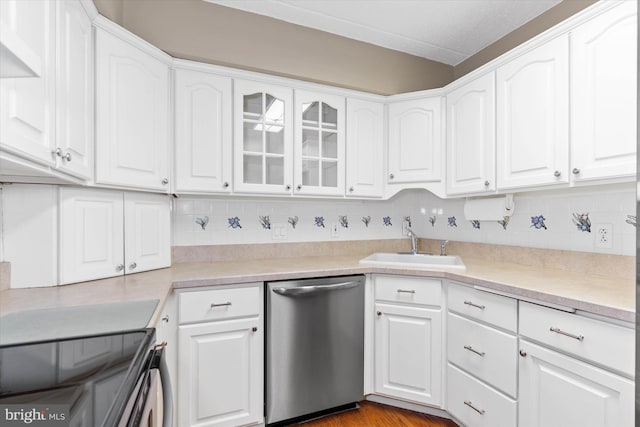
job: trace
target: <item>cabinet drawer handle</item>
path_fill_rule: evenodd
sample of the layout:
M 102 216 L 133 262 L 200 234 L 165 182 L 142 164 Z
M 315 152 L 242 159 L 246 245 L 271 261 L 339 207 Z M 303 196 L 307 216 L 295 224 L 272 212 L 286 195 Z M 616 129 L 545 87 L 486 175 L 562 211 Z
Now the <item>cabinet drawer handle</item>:
M 210 304 L 210 308 L 220 307 L 227 306 L 231 306 L 232 304 L 231 302 L 227 302 L 225 303 L 218 303 L 220 304 L 212 303 Z
M 561 330 L 560 328 L 550 327 L 550 331 L 575 339 L 579 341 L 583 341 L 585 336 L 572 334 Z
M 464 301 L 464 304 L 467 305 L 478 308 L 479 309 L 484 310 L 485 308 L 485 306 L 483 305 L 479 305 L 474 303 L 470 301 Z
M 464 348 L 465 349 L 470 351 L 482 357 L 485 355 L 485 352 L 483 352 L 479 351 L 468 345 L 465 345 Z
M 415 294 L 415 290 L 408 290 L 402 289 L 398 289 L 397 292 L 400 293 L 404 293 Z
M 468 406 L 472 409 L 478 413 L 482 415 L 485 413 L 485 410 L 479 409 L 474 406 L 471 401 L 464 401 L 464 404 Z

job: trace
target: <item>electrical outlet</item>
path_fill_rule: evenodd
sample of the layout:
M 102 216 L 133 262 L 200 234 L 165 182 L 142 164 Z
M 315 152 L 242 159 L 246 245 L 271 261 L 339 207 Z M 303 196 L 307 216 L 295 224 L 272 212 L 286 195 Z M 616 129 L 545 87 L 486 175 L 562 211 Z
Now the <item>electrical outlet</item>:
M 272 239 L 275 240 L 286 240 L 287 238 L 287 232 L 286 225 L 284 224 L 273 224 L 272 227 Z
M 612 224 L 607 224 L 603 223 L 601 224 L 597 224 L 595 228 L 596 231 L 595 236 L 595 246 L 601 248 L 612 248 L 612 241 L 613 237 L 612 228 Z
M 337 238 L 339 237 L 339 226 L 337 222 L 333 222 L 335 223 L 332 223 L 331 233 L 332 237 Z

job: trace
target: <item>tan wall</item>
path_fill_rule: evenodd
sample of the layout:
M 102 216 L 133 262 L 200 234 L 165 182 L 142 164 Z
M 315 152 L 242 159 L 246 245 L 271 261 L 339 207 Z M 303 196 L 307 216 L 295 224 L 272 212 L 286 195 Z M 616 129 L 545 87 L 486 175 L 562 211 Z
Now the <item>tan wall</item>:
M 565 0 L 560 3 L 487 47 L 454 67 L 454 78 L 456 79 L 468 73 L 492 60 L 537 35 L 557 24 L 590 5 L 594 4 L 598 0 Z
M 454 67 L 418 57 L 267 17 L 197 0 L 94 0 L 99 12 L 175 57 L 288 77 L 387 95 L 441 87 L 462 76 L 590 5 L 597 0 L 566 0 Z

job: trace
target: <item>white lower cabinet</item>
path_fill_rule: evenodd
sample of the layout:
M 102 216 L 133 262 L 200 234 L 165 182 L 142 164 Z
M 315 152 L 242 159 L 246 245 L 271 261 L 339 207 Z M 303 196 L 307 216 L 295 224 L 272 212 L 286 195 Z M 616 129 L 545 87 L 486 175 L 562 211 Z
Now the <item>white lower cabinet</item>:
M 177 426 L 239 426 L 263 423 L 263 360 L 264 348 L 263 343 L 262 284 L 255 283 L 248 286 L 240 286 L 191 292 L 181 292 L 179 296 L 179 307 L 180 325 L 178 331 L 178 345 Z M 255 294 L 255 301 L 246 300 L 247 292 Z M 200 323 L 182 324 L 195 321 Z
M 588 426 L 611 427 L 634 426 L 634 385 L 633 381 L 560 353 L 521 339 L 520 344 L 519 383 L 519 427 L 581 427 Z
M 440 406 L 442 401 L 442 327 L 440 303 L 441 282 L 437 280 L 412 278 L 396 276 L 375 276 L 376 295 L 374 329 L 374 392 L 378 394 L 422 404 Z M 422 294 L 425 287 L 435 293 L 436 297 L 425 306 L 422 300 L 418 303 L 412 302 L 414 296 Z M 388 303 L 392 299 L 396 302 Z

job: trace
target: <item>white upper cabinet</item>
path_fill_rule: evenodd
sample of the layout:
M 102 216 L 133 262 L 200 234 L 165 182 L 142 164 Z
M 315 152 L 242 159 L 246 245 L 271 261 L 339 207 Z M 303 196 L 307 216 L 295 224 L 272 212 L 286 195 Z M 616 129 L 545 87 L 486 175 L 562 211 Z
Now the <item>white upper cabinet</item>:
M 495 191 L 496 187 L 495 178 L 495 72 L 490 72 L 454 90 L 447 95 L 447 194 L 458 194 L 487 193 Z
M 102 184 L 140 188 L 165 192 L 169 190 L 168 146 L 169 100 L 169 69 L 167 65 L 150 54 L 102 29 L 96 28 L 96 139 L 96 182 Z
M 345 98 L 338 96 L 300 90 L 295 90 L 294 121 L 295 125 L 294 142 L 294 194 L 307 195 L 326 195 L 339 196 L 344 195 L 345 157 Z
M 55 148 L 57 167 L 66 172 L 86 180 L 93 179 L 93 161 L 94 131 L 93 122 L 94 118 L 93 75 L 93 50 L 92 23 L 78 0 L 62 0 L 55 3 L 57 9 L 56 86 L 56 141 Z
M 637 74 L 637 1 L 627 1 L 577 27 L 571 34 L 571 165 L 573 182 L 612 178 L 628 177 L 635 179 L 636 169 L 636 140 L 637 104 L 636 98 Z
M 231 192 L 232 131 L 231 112 L 232 96 L 232 82 L 230 78 L 203 72 L 176 68 L 174 72 L 175 116 L 175 192 L 226 193 Z
M 347 110 L 346 115 L 346 195 L 353 197 L 382 197 L 384 189 L 384 165 L 383 161 L 384 123 L 384 107 L 381 103 L 348 98 L 346 106 Z
M 41 67 L 40 77 L 4 78 L 0 80 L 0 147 L 12 153 L 20 155 L 40 164 L 54 166 L 55 162 L 53 152 L 55 64 L 55 12 L 56 2 L 45 1 L 1 0 L 0 5 L 0 25 L 1 31 L 10 33 L 21 40 L 35 56 Z
M 241 192 L 283 194 L 291 194 L 293 182 L 293 146 L 292 142 L 293 122 L 292 104 L 293 92 L 290 88 L 242 80 L 234 80 L 234 191 Z
M 562 35 L 510 61 L 497 69 L 497 189 L 508 189 L 556 184 L 568 182 L 569 124 L 569 100 L 568 35 Z
M 433 97 L 421 99 L 395 102 L 389 104 L 388 183 L 413 183 L 418 182 L 441 181 L 442 177 L 442 113 L 442 97 Z

